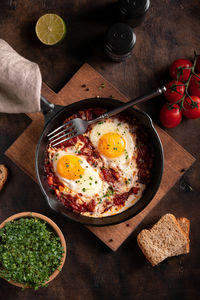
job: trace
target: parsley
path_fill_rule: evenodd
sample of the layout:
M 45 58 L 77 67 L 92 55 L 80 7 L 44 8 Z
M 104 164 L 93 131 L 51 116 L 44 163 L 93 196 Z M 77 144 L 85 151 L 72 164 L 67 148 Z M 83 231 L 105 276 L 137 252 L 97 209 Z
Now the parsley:
M 80 179 L 81 178 L 84 176 L 80 175 Z
M 79 150 L 77 150 L 74 152 L 80 154 L 82 152 Z
M 97 181 L 95 181 L 95 184 L 97 184 Z
M 7 223 L 0 231 L 0 277 L 9 281 L 10 280 L 26 285 L 35 289 L 37 289 L 42 286 L 45 286 L 45 282 L 48 281 L 49 277 L 61 264 L 61 260 L 63 253 L 63 248 L 59 238 L 48 224 L 42 220 L 32 217 L 28 217 L 26 218 L 21 218 Z
M 116 125 L 118 126 L 122 125 L 121 124 L 121 122 Z
M 130 184 L 131 180 L 130 178 L 125 180 L 125 184 Z
M 104 123 L 104 121 L 101 121 L 97 123 L 99 124 L 99 125 Z
M 100 135 L 102 134 L 98 132 L 97 133 L 99 137 Z
M 83 188 L 82 191 L 85 192 L 86 190 L 86 188 Z
M 105 88 L 105 83 L 101 83 L 100 87 L 99 85 L 99 90 L 100 90 L 104 88 Z
M 90 176 L 89 179 L 92 180 L 94 179 Z
M 103 197 L 108 197 L 113 195 L 114 193 L 114 191 L 111 185 L 107 190 L 106 194 L 103 195 Z
M 129 155 L 128 157 L 128 153 L 126 149 L 125 150 L 125 155 L 126 153 L 125 159 L 128 159 Z

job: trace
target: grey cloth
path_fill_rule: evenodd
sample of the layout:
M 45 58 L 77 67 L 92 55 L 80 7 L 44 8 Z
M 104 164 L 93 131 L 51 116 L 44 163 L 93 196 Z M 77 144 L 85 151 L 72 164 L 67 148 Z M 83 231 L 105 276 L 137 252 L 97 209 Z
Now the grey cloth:
M 0 40 L 0 112 L 10 113 L 35 112 L 40 111 L 40 104 L 41 86 L 42 82 L 41 73 L 38 65 L 26 59 L 18 54 L 8 43 L 1 39 Z

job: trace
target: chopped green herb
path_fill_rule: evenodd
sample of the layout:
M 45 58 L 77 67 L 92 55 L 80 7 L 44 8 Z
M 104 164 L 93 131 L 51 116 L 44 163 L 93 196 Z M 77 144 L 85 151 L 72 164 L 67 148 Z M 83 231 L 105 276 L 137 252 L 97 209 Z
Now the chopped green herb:
M 92 185 L 91 181 L 89 184 L 90 185 Z
M 79 150 L 77 150 L 74 152 L 80 154 L 82 152 Z
M 103 203 L 102 202 L 102 199 L 99 199 L 98 205 L 99 204 Z
M 97 123 L 100 125 L 104 123 L 104 122 L 105 121 L 101 121 Z
M 1 264 L 0 273 L 0 277 L 5 279 L 24 284 L 37 290 L 40 286 L 45 286 L 45 282 L 49 279 L 50 275 L 61 265 L 61 260 L 63 253 L 63 248 L 59 238 L 46 222 L 37 218 L 31 217 L 21 218 L 7 223 L 4 227 L 0 229 L 0 266 Z
M 116 125 L 118 126 L 122 125 L 121 124 L 121 122 Z
M 95 184 L 97 184 L 97 181 L 95 181 Z
M 114 191 L 111 185 L 107 190 L 106 194 L 103 195 L 103 197 L 108 197 L 114 194 Z
M 99 90 L 103 89 L 104 87 L 105 89 L 105 84 L 103 83 L 101 83 L 100 87 L 99 85 Z
M 86 188 L 83 188 L 82 191 L 85 192 L 86 190 Z
M 81 178 L 84 176 L 80 175 L 80 179 Z
M 89 179 L 92 180 L 94 179 L 90 176 Z
M 65 164 L 67 168 L 69 167 L 69 163 L 67 163 Z
M 125 184 L 130 184 L 131 180 L 130 178 L 125 180 Z
M 98 132 L 97 133 L 99 137 L 100 135 L 102 134 Z

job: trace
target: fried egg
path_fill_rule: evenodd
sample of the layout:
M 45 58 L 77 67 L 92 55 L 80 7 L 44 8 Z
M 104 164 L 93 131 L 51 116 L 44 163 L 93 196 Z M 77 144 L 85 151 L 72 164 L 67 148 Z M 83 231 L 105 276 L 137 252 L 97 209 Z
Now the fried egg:
M 135 136 L 130 133 L 129 125 L 125 122 L 121 122 L 116 118 L 110 118 L 98 123 L 93 126 L 90 132 L 90 139 L 93 145 L 98 151 L 103 159 L 110 165 L 114 165 L 115 163 L 119 164 L 127 164 L 131 160 L 133 155 L 134 149 Z
M 112 168 L 120 174 L 119 180 L 114 183 L 115 188 L 119 193 L 123 193 L 129 191 L 132 186 L 134 186 L 138 178 L 138 171 L 136 162 L 137 154 L 136 142 L 136 138 L 135 134 L 130 131 L 129 125 L 125 122 L 121 122 L 116 118 L 110 118 L 102 122 L 95 124 L 92 128 L 90 132 L 90 139 L 92 143 L 95 148 L 99 153 L 104 162 L 104 166 L 108 168 Z
M 108 184 L 101 179 L 99 175 L 98 170 L 90 165 L 87 161 L 85 157 L 80 155 L 76 155 L 71 148 L 71 152 L 66 151 L 62 150 L 55 151 L 50 153 L 51 158 L 53 167 L 55 173 L 59 179 L 63 184 L 65 188 L 61 191 L 66 194 L 72 191 L 76 193 L 80 193 L 84 196 L 90 198 L 96 196 L 101 197 L 108 187 Z

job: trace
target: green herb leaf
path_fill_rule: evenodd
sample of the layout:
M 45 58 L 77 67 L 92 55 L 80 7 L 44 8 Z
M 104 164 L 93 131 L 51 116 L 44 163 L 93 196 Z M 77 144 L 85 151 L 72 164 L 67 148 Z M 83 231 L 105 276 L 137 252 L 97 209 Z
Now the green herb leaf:
M 59 238 L 48 224 L 42 220 L 32 217 L 25 218 L 21 218 L 7 223 L 0 231 L 0 277 L 5 279 L 14 281 L 37 289 L 41 286 L 45 286 L 45 282 L 49 279 L 50 275 L 60 266 L 63 253 L 63 248 Z

